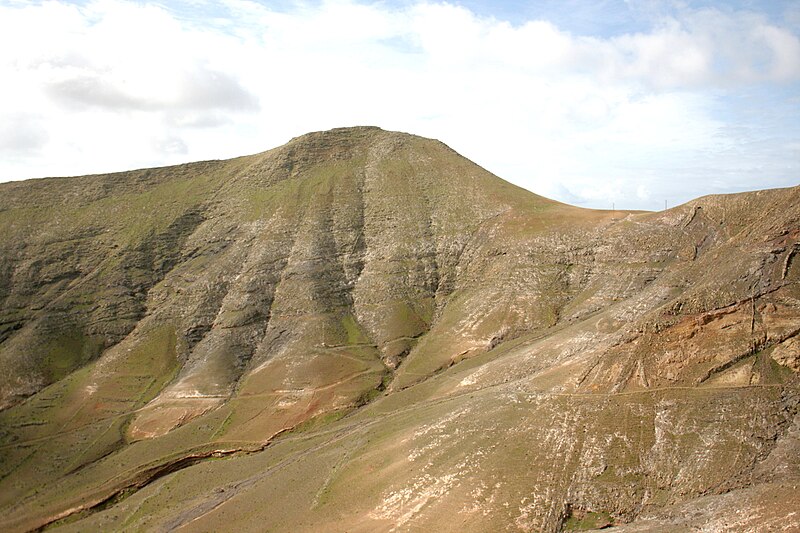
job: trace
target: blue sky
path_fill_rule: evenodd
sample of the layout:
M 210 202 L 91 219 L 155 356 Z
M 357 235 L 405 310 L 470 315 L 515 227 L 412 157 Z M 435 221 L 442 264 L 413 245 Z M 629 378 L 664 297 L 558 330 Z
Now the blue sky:
M 165 1 L 85 0 L 80 2 L 0 0 L 0 149 L 0 181 L 55 175 L 74 175 L 234 156 L 266 150 L 308 131 L 365 123 L 437 138 L 498 175 L 538 193 L 585 207 L 657 209 L 705 195 L 800 184 L 800 1 L 732 1 L 728 2 L 568 0 L 490 2 L 471 0 L 447 2 L 402 0 L 375 2 L 347 0 L 304 1 L 192 0 Z

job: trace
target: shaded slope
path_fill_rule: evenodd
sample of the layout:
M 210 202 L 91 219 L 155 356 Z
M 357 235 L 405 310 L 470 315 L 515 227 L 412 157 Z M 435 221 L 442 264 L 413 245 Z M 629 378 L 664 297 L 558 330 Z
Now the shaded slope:
M 238 527 L 247 530 L 501 530 L 546 531 L 620 523 L 706 495 L 792 483 L 798 475 L 790 428 L 797 411 L 799 265 L 794 259 L 800 234 L 799 188 L 702 199 L 669 211 L 651 214 L 587 211 L 543 199 L 501 181 L 435 141 L 365 127 L 309 134 L 273 151 L 243 158 L 128 174 L 62 180 L 71 187 L 96 190 L 77 211 L 36 182 L 15 185 L 4 210 L 10 229 L 1 271 L 14 273 L 3 285 L 5 336 L 0 344 L 0 359 L 12 378 L 2 389 L 7 403 L 41 388 L 38 393 L 0 414 L 3 435 L 0 484 L 7 529 L 27 529 L 144 486 L 131 497 L 76 524 L 78 529 Z M 88 218 L 98 228 L 72 249 L 58 240 L 87 226 Z M 197 465 L 199 458 L 244 453 L 251 455 Z M 50 345 L 59 348 L 59 374 L 50 370 Z M 780 466 L 772 479 L 757 473 L 771 461 Z M 101 311 L 127 301 L 133 311 Z M 458 511 L 464 522 L 444 520 Z M 773 511 L 789 512 L 790 500 Z

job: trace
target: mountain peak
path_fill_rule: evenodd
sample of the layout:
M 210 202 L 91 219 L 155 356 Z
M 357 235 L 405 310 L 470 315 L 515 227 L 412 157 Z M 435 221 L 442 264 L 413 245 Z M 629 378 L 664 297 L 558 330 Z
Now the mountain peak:
M 0 475 L 0 530 L 35 530 L 68 516 L 77 530 L 160 529 L 318 531 L 440 530 L 445 531 L 560 531 L 635 522 L 644 514 L 670 530 L 707 513 L 709 522 L 747 515 L 797 526 L 798 419 L 800 243 L 798 190 L 710 198 L 654 214 L 595 211 L 560 204 L 515 187 L 433 140 L 367 126 L 309 133 L 267 152 L 245 157 L 99 176 L 17 183 L 0 194 Z M 467 518 L 453 523 L 454 508 Z
M 388 132 L 376 126 L 353 126 L 349 127 L 339 127 L 325 130 L 310 132 L 291 139 L 287 145 L 321 142 L 332 142 L 339 143 L 349 141 L 351 142 L 374 138 L 382 134 L 405 135 L 409 135 L 396 132 Z

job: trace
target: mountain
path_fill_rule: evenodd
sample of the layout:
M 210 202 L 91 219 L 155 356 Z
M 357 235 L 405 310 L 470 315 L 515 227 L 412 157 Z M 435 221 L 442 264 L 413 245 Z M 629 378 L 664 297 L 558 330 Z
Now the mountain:
M 800 378 L 800 187 L 704 198 L 658 213 L 584 210 L 537 196 L 495 177 L 437 141 L 365 126 L 312 133 L 255 156 L 114 174 L 0 183 L 0 530 L 25 531 L 50 526 L 66 531 L 148 530 L 221 531 L 566 531 L 610 527 L 610 531 L 765 531 L 800 528 Z

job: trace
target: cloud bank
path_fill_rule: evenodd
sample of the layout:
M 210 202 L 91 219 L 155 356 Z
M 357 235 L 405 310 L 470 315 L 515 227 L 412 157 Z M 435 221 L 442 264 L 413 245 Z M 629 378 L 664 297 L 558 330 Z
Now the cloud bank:
M 580 33 L 547 18 L 505 20 L 452 3 L 323 1 L 285 3 L 280 9 L 250 1 L 153 3 L 101 0 L 79 2 L 0 2 L 0 107 L 0 180 L 109 171 L 245 154 L 265 150 L 304 132 L 341 126 L 367 124 L 438 138 L 500 176 L 541 194 L 585 206 L 656 209 L 708 193 L 794 185 L 800 181 L 800 10 L 789 2 L 780 12 L 709 5 L 701 8 L 633 2 L 619 4 L 606 32 Z M 635 28 L 618 26 L 620 9 L 629 9 L 639 22 Z

